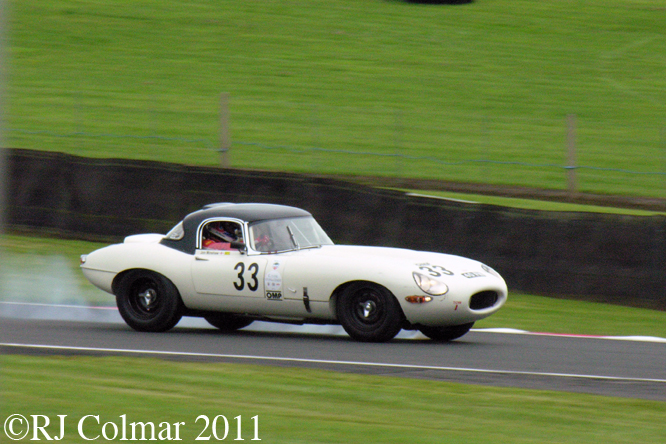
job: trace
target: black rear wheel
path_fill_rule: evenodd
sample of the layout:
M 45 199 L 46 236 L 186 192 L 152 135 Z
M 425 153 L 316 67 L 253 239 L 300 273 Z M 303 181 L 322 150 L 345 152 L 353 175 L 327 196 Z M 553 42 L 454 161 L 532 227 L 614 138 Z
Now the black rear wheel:
M 166 331 L 174 327 L 180 320 L 182 316 L 182 302 L 179 294 L 172 282 L 160 274 L 144 270 L 134 270 L 123 276 L 116 290 L 116 300 L 119 312 L 129 326 L 138 331 L 159 332 Z
M 224 332 L 231 332 L 245 327 L 251 324 L 254 320 L 242 316 L 226 313 L 217 313 L 219 314 L 214 314 L 204 317 L 207 322 L 213 326 Z
M 435 327 L 421 326 L 419 329 L 424 335 L 433 340 L 443 342 L 447 342 L 459 338 L 468 333 L 474 324 L 474 322 L 471 323 L 449 327 Z
M 383 342 L 388 341 L 395 337 L 402 327 L 403 315 L 398 302 L 390 291 L 383 287 L 369 282 L 358 282 L 350 285 L 339 295 L 336 306 L 337 315 L 339 321 L 347 333 L 354 339 L 365 342 Z

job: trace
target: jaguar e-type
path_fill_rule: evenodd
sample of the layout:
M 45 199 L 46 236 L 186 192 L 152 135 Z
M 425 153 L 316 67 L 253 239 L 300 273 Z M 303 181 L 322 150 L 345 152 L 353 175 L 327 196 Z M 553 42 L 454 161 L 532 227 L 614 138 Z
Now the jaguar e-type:
M 105 247 L 80 257 L 84 276 L 97 287 L 114 295 L 120 314 L 129 326 L 138 331 L 166 331 L 175 326 L 183 316 L 202 316 L 212 325 L 224 331 L 238 330 L 257 320 L 289 323 L 340 324 L 352 338 L 362 341 L 382 342 L 393 339 L 401 329 L 417 329 L 433 340 L 450 341 L 467 333 L 476 321 L 494 313 L 507 301 L 507 286 L 501 276 L 490 267 L 474 260 L 454 255 L 394 248 L 335 245 L 308 211 L 283 205 L 219 203 L 210 205 L 188 215 L 165 235 L 147 234 L 127 236 L 122 243 Z

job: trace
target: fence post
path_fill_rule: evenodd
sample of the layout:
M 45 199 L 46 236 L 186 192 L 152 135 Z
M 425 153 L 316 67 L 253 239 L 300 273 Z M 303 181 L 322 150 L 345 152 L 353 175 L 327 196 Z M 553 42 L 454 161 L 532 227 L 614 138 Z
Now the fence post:
M 230 153 L 231 145 L 229 125 L 229 93 L 222 93 L 220 101 L 220 160 L 222 168 L 230 168 Z
M 568 164 L 566 168 L 567 170 L 567 176 L 568 194 L 570 199 L 574 199 L 578 193 L 578 188 L 576 166 L 576 114 L 569 114 L 567 117 L 567 123 L 568 127 L 567 134 Z
M 309 105 L 310 123 L 310 132 L 312 149 L 310 159 L 310 173 L 315 174 L 325 172 L 317 170 L 319 166 L 326 165 L 326 160 L 324 159 L 324 152 L 320 150 L 321 146 L 321 124 L 320 119 L 321 117 L 319 107 L 316 102 Z
M 401 178 L 403 171 L 402 165 L 406 158 L 401 152 L 401 148 L 403 144 L 403 110 L 395 108 L 394 111 L 394 145 L 395 167 L 395 173 L 396 177 Z

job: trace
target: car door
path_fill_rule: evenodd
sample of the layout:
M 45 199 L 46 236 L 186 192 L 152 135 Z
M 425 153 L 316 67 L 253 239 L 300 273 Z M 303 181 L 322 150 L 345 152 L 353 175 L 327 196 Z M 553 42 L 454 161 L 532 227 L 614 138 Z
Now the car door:
M 192 274 L 194 286 L 197 293 L 202 294 L 236 297 L 248 297 L 265 298 L 264 277 L 267 260 L 261 256 L 249 256 L 238 251 L 232 251 L 214 252 L 197 249 L 192 266 Z
M 248 256 L 245 248 L 241 247 L 245 238 L 243 221 L 234 219 L 214 218 L 203 221 L 198 229 L 196 249 L 192 266 L 192 277 L 195 290 L 198 294 L 238 297 L 264 298 L 264 285 L 263 278 L 267 260 L 259 255 Z

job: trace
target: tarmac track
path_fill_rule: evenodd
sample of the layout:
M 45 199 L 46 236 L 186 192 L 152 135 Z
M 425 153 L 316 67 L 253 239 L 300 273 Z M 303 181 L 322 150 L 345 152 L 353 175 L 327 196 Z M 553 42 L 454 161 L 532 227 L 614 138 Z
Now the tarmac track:
M 427 340 L 419 334 L 404 332 L 391 342 L 382 344 L 360 343 L 352 340 L 337 326 L 313 327 L 258 323 L 233 334 L 222 334 L 199 319 L 186 318 L 171 332 L 156 334 L 135 332 L 125 325 L 114 308 L 16 304 L 0 303 L 0 348 L 2 353 L 149 356 L 170 359 L 215 362 L 249 363 L 277 367 L 315 368 L 347 372 L 448 381 L 474 384 L 576 392 L 666 401 L 666 341 L 658 338 L 607 338 L 474 330 L 458 340 L 442 344 Z

